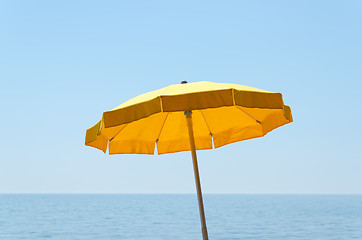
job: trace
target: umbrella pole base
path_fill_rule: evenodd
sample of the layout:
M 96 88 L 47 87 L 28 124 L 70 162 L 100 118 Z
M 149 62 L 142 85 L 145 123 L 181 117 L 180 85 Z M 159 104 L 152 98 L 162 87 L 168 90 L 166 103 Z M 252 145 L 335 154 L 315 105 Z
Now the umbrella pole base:
M 203 240 L 208 240 L 208 234 L 206 224 L 203 202 L 199 172 L 198 168 L 196 151 L 195 144 L 193 129 L 192 115 L 192 111 L 185 111 L 185 115 L 186 117 L 189 134 L 191 151 L 192 155 L 193 164 L 195 179 L 199 207 L 201 224 L 202 226 L 202 230 Z

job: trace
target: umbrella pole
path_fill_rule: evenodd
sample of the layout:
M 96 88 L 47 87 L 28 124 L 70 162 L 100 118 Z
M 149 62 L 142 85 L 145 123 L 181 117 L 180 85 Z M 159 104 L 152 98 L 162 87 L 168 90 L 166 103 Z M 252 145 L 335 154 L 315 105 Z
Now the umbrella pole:
M 194 135 L 193 128 L 192 115 L 192 111 L 185 111 L 185 116 L 186 116 L 189 135 L 191 151 L 192 155 L 195 180 L 197 192 L 198 200 L 202 230 L 203 240 L 208 240 L 208 236 L 205 217 L 204 210 L 202 194 L 198 166 L 197 161 L 197 157 L 196 153 Z

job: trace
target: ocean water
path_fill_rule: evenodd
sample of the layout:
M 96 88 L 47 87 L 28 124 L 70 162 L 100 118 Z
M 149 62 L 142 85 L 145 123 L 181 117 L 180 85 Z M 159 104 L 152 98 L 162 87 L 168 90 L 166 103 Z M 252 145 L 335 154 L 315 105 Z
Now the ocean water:
M 107 240 L 122 239 L 126 240 L 181 239 L 202 239 L 199 215 L 196 195 L 120 195 L 106 194 L 102 195 L 82 194 L 77 195 L 59 194 L 1 194 L 0 199 L 0 240 L 30 240 L 37 239 L 76 240 Z M 257 240 L 290 240 L 339 240 L 362 239 L 362 195 L 211 195 L 204 195 L 204 201 L 206 218 L 210 240 L 250 239 Z

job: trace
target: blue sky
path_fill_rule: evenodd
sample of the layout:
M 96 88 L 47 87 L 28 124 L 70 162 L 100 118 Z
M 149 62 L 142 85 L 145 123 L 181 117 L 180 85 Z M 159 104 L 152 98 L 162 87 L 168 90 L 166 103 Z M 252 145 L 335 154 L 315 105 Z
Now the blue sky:
M 362 3 L 358 1 L 81 1 L 0 1 L 0 69 L 1 93 L 0 97 L 2 136 L 0 140 L 0 193 L 195 193 L 191 154 L 187 152 L 159 156 L 129 155 L 104 155 L 101 151 L 84 146 L 85 130 L 98 121 L 102 113 L 137 95 L 186 80 L 190 82 L 205 81 L 237 83 L 283 94 L 285 103 L 291 106 L 294 122 L 275 130 L 262 138 L 236 143 L 217 149 L 198 152 L 199 164 L 202 185 L 204 193 L 362 193 L 361 113 L 362 61 Z

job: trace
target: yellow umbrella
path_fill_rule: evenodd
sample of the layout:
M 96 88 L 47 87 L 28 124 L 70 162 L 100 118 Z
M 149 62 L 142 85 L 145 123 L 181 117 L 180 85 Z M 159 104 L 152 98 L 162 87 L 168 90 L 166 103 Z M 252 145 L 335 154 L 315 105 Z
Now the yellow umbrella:
M 109 111 L 104 112 L 101 120 L 86 132 L 85 144 L 99 149 L 106 153 L 107 147 L 110 154 L 154 154 L 156 143 L 158 154 L 170 153 L 191 150 L 193 162 L 203 236 L 204 240 L 208 239 L 197 163 L 196 150 L 217 148 L 230 143 L 263 136 L 274 129 L 285 124 L 292 122 L 292 115 L 289 106 L 284 105 L 281 93 L 274 93 L 242 85 L 207 82 L 188 83 L 184 84 L 171 85 L 167 87 L 138 96 Z

